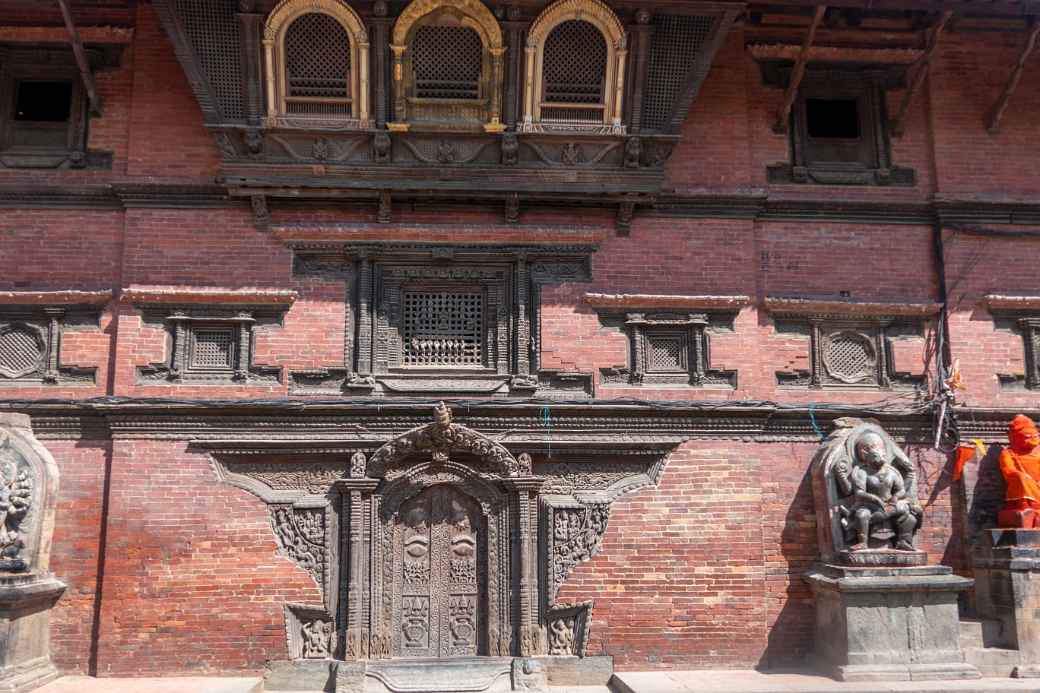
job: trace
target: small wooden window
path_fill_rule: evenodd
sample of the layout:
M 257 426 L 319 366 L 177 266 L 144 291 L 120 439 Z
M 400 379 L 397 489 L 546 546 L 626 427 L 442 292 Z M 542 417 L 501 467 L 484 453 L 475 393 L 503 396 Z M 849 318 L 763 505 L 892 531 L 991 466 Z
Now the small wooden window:
M 264 29 L 264 51 L 267 74 L 267 97 L 268 123 L 269 127 L 350 128 L 365 128 L 369 126 L 368 85 L 368 35 L 357 14 L 341 0 L 282 0 L 270 14 Z
M 542 123 L 603 123 L 605 103 L 604 97 L 607 68 L 607 45 L 603 34 L 590 22 L 575 19 L 562 22 L 552 30 L 545 42 L 543 62 L 543 92 L 540 107 Z
M 8 166 L 55 167 L 65 165 L 82 166 L 85 162 L 86 132 L 86 108 L 81 86 L 72 66 L 67 69 L 26 66 L 12 66 L 5 70 L 0 89 L 0 156 Z
M 484 303 L 483 292 L 479 291 L 407 291 L 404 296 L 403 345 L 403 365 L 422 366 L 482 366 L 485 362 L 483 345 L 484 329 Z
M 287 115 L 350 116 L 352 102 L 350 44 L 346 30 L 331 16 L 320 13 L 310 13 L 297 18 L 287 29 L 285 39 L 285 108 Z
M 524 113 L 521 131 L 570 130 L 617 134 L 624 134 L 625 128 L 621 121 L 623 85 L 627 56 L 627 39 L 622 26 L 610 8 L 599 0 L 558 0 L 543 11 L 532 25 L 527 37 L 526 54 Z

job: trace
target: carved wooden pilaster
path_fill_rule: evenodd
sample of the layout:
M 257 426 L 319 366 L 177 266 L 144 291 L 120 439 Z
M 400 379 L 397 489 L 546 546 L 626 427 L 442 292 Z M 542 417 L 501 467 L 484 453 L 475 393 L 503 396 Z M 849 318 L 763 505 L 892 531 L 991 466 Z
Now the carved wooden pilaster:
M 48 319 L 47 362 L 46 370 L 43 377 L 46 382 L 56 382 L 59 377 L 59 363 L 61 332 L 61 320 L 65 313 L 65 308 L 45 308 L 44 312 Z
M 488 132 L 500 132 L 505 128 L 502 124 L 502 91 L 505 48 L 491 48 L 491 78 L 490 82 L 491 90 L 491 102 L 488 122 L 483 128 Z
M 371 495 L 379 483 L 377 479 L 362 478 L 338 479 L 334 486 L 341 493 L 342 509 L 341 517 L 347 518 L 346 535 L 346 547 L 348 555 L 348 569 L 346 595 L 345 632 L 345 644 L 344 655 L 346 659 L 368 659 L 371 653 L 370 644 L 371 636 L 365 606 L 369 601 L 368 560 L 369 552 L 366 539 L 371 533 L 365 531 L 371 504 Z M 356 453 L 354 457 L 364 459 L 363 453 Z
M 169 319 L 174 323 L 174 342 L 170 364 L 170 377 L 174 378 L 178 377 L 181 370 L 184 366 L 187 358 L 187 331 L 185 323 L 187 316 L 180 314 L 176 314 Z
M 539 625 L 539 616 L 536 541 L 538 521 L 538 493 L 545 480 L 539 477 L 521 477 L 508 479 L 505 483 L 514 493 L 520 542 L 519 551 L 519 619 L 518 628 L 520 641 L 519 654 L 523 656 L 530 656 L 544 653 L 545 646 Z
M 817 388 L 821 387 L 821 379 L 820 375 L 822 360 L 821 326 L 819 322 L 813 321 L 810 326 L 810 334 L 811 376 L 810 387 Z
M 260 125 L 262 121 L 264 108 L 262 101 L 261 78 L 261 58 L 259 49 L 261 44 L 263 15 L 251 12 L 239 12 L 237 16 L 241 26 L 240 37 L 241 52 L 243 69 L 243 100 L 247 122 L 251 125 Z
M 363 376 L 372 374 L 372 330 L 373 320 L 371 310 L 371 306 L 373 282 L 371 258 L 367 254 L 361 256 L 358 269 L 358 320 L 359 328 L 358 341 L 357 372 Z
M 503 118 L 507 129 L 511 131 L 515 130 L 520 111 L 519 104 L 519 96 L 522 92 L 522 41 L 523 23 L 512 19 L 514 15 L 519 16 L 519 9 L 514 6 L 509 8 L 510 21 L 503 23 L 506 33 L 507 44 L 505 86 L 505 96 Z
M 388 67 L 388 39 L 391 20 L 385 16 L 386 10 L 385 2 L 382 6 L 382 15 L 378 15 L 379 3 L 377 3 L 377 11 L 371 22 L 373 35 L 372 50 L 372 79 L 374 90 L 374 107 L 375 127 L 382 130 L 387 121 L 389 83 L 390 77 Z
M 517 374 L 522 375 L 529 375 L 531 371 L 530 325 L 528 311 L 528 301 L 530 294 L 530 286 L 526 256 L 522 255 L 518 258 L 515 267 L 515 276 L 517 311 Z
M 404 85 L 403 58 L 406 46 L 390 44 L 390 48 L 392 52 L 392 74 L 394 101 L 393 123 L 387 126 L 392 130 L 407 130 L 407 104 Z
M 649 49 L 653 28 L 650 22 L 650 13 L 642 9 L 636 13 L 636 24 L 629 28 L 632 44 L 632 65 L 630 95 L 628 102 L 627 117 L 628 129 L 629 133 L 639 133 L 641 125 L 643 94 L 643 87 L 647 81 L 649 64 L 648 57 Z

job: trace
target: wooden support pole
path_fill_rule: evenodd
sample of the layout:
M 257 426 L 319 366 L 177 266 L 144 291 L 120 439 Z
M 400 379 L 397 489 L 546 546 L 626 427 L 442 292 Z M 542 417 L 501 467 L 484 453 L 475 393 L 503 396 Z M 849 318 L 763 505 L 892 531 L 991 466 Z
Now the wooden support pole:
M 101 116 L 101 102 L 96 89 L 94 81 L 79 33 L 74 23 L 69 6 L 69 0 L 58 0 L 59 5 L 75 58 L 89 101 L 91 115 Z
M 921 87 L 928 72 L 930 60 L 938 45 L 940 36 L 945 29 L 953 15 L 953 10 L 945 10 L 933 26 L 929 35 L 924 53 L 917 62 L 917 69 L 910 85 L 905 93 L 896 117 L 890 121 L 889 130 L 892 135 L 898 137 L 902 136 L 909 107 L 914 97 Z
M 784 100 L 777 114 L 777 118 L 772 129 L 779 135 L 787 132 L 791 110 L 804 75 L 811 47 L 818 28 L 828 7 L 822 5 L 816 7 L 810 26 L 795 64 L 784 96 Z
M 1009 102 L 1019 83 L 1027 61 L 1035 49 L 1040 35 L 1040 24 L 1036 17 L 1031 17 L 1029 21 L 1028 37 L 1021 51 L 1017 62 L 999 98 L 987 116 L 986 129 L 991 135 L 999 131 L 1000 122 Z

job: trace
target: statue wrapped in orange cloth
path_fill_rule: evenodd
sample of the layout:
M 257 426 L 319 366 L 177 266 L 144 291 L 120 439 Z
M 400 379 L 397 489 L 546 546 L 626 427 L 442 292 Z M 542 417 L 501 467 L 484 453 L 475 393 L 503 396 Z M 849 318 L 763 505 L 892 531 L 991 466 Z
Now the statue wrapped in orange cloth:
M 998 523 L 999 527 L 1020 528 L 1040 528 L 1040 433 L 1032 419 L 1023 415 L 1016 415 L 1007 429 L 1010 446 L 1002 451 L 999 458 L 999 465 L 1007 486 L 1005 507 L 998 513 Z

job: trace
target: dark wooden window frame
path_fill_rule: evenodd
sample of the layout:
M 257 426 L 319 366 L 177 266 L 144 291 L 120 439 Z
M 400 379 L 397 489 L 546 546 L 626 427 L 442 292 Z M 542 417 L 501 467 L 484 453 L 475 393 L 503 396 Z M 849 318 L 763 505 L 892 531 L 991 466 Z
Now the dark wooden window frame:
M 735 312 L 722 312 L 698 313 L 656 310 L 619 314 L 604 310 L 601 318 L 605 324 L 614 325 L 624 330 L 629 339 L 627 365 L 601 369 L 601 383 L 607 386 L 630 385 L 671 385 L 731 389 L 737 387 L 737 371 L 711 368 L 710 335 L 719 332 L 732 332 Z M 653 338 L 678 339 L 683 351 L 679 356 L 686 368 L 660 369 L 652 367 L 649 356 Z
M 806 370 L 776 371 L 777 384 L 782 387 L 810 388 L 893 389 L 914 389 L 924 386 L 924 377 L 896 370 L 894 360 L 893 341 L 903 337 L 924 337 L 924 320 L 878 316 L 850 318 L 846 316 L 825 316 L 775 315 L 775 327 L 777 334 L 792 334 L 806 336 L 809 342 L 810 369 Z M 868 344 L 873 356 L 873 362 L 869 373 L 858 379 L 848 379 L 831 366 L 827 346 L 834 338 L 843 334 L 852 335 Z
M 1024 373 L 998 373 L 997 378 L 1001 388 L 1010 389 L 1040 390 L 1040 312 L 1001 311 L 993 313 L 995 328 L 1016 334 L 1023 340 Z
M 892 161 L 890 141 L 886 126 L 886 91 L 901 86 L 901 77 L 885 70 L 866 67 L 862 69 L 818 67 L 810 66 L 799 89 L 791 114 L 788 130 L 790 162 L 768 166 L 767 172 L 769 183 L 793 184 L 913 186 L 917 180 L 913 169 L 895 166 Z M 859 137 L 854 139 L 815 139 L 809 136 L 805 101 L 811 99 L 850 99 L 856 101 L 859 121 Z M 769 86 L 785 87 L 790 78 L 791 66 L 768 63 L 762 66 L 764 80 Z
M 13 386 L 66 385 L 95 385 L 97 368 L 62 364 L 60 358 L 62 335 L 70 329 L 87 328 L 97 328 L 99 324 L 100 309 L 69 306 L 1 306 L 0 311 L 0 334 L 16 331 L 29 334 L 39 350 L 39 355 L 33 367 L 11 372 L 0 370 L 0 388 Z
M 268 325 L 279 324 L 286 309 L 266 306 L 237 308 L 160 306 L 145 307 L 143 314 L 145 324 L 164 327 L 167 333 L 166 357 L 162 363 L 153 363 L 137 367 L 137 384 L 178 383 L 205 384 L 276 384 L 281 382 L 281 367 L 257 365 L 253 363 L 256 330 Z M 231 333 L 231 364 L 227 367 L 199 364 L 195 356 L 197 332 L 226 330 Z

